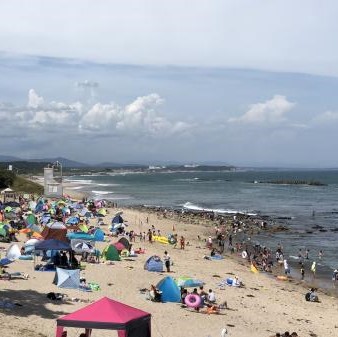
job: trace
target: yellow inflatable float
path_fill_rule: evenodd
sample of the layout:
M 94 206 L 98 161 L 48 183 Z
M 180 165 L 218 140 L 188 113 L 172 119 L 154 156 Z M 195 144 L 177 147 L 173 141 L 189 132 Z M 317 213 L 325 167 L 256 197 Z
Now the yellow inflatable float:
M 168 244 L 169 242 L 167 237 L 161 236 L 153 236 L 152 239 L 153 237 L 153 241 L 158 242 L 164 244 Z

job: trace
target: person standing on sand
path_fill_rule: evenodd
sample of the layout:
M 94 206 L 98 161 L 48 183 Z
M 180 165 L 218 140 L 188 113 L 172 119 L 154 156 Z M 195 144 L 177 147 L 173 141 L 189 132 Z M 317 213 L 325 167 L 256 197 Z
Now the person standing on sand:
M 284 267 L 285 275 L 290 274 L 290 269 L 288 263 L 286 259 L 284 259 L 283 264 L 284 262 Z
M 313 278 L 315 278 L 316 270 L 316 262 L 314 261 L 311 266 L 311 271 L 313 275 Z
M 182 235 L 180 239 L 180 249 L 184 250 L 185 248 L 185 239 Z
M 167 272 L 170 272 L 170 257 L 167 251 L 164 252 L 164 257 L 163 259 L 165 263 L 165 265 Z

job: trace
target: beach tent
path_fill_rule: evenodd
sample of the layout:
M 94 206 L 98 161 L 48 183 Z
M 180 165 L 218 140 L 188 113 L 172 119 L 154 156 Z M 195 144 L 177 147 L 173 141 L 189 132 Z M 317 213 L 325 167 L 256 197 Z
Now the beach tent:
M 8 248 L 7 250 L 6 257 L 7 258 L 10 260 L 14 261 L 18 259 L 21 255 L 21 252 L 19 247 L 18 244 L 12 243 Z
M 36 244 L 35 246 L 35 250 L 71 250 L 71 248 L 70 244 L 59 240 L 54 239 L 51 239 L 47 240 L 43 240 Z
M 65 269 L 59 268 L 57 267 L 54 281 L 59 288 L 78 289 L 80 285 L 80 270 L 78 269 L 71 270 L 69 269 Z
M 71 216 L 73 217 L 68 218 L 66 224 L 69 225 L 75 225 L 79 224 L 80 220 L 79 217 Z
M 122 243 L 124 247 L 128 250 L 130 250 L 131 246 L 131 245 L 128 240 L 127 238 L 123 237 L 119 239 L 118 242 Z
M 42 232 L 41 233 L 42 237 L 46 240 L 50 239 L 54 239 L 66 242 L 68 242 L 67 236 L 67 229 L 65 225 L 61 222 L 55 222 L 51 223 L 47 223 Z
M 199 287 L 204 285 L 205 283 L 202 281 L 198 279 L 193 278 L 184 276 L 183 276 L 176 279 L 176 284 L 180 287 L 185 287 L 183 288 L 192 287 Z
M 72 313 L 57 319 L 56 337 L 62 337 L 63 333 L 64 327 L 80 328 L 84 328 L 87 336 L 90 336 L 92 329 L 101 329 L 118 330 L 118 337 L 151 337 L 151 315 L 148 313 L 108 298 L 105 297 L 87 306 Z
M 39 242 L 41 242 L 38 239 L 32 238 L 30 239 L 26 242 L 24 244 L 24 250 L 25 254 L 28 254 L 35 250 L 35 245 Z
M 79 239 L 91 241 L 100 241 L 104 242 L 104 232 L 100 229 L 98 228 L 92 233 L 76 232 L 68 233 L 67 236 L 70 239 Z
M 104 249 L 102 253 L 102 257 L 109 261 L 120 261 L 120 259 L 121 259 L 118 251 L 114 245 L 112 244 L 108 244 Z
M 124 221 L 121 215 L 124 212 L 120 211 L 119 212 L 118 211 L 112 219 L 112 224 L 122 224 Z
M 113 244 L 118 251 L 121 252 L 121 251 L 126 249 L 126 247 L 120 242 L 115 242 L 117 243 L 113 243 Z
M 163 263 L 159 256 L 158 256 L 155 255 L 148 258 L 144 266 L 144 269 L 148 271 L 155 272 L 163 272 Z
M 179 303 L 181 300 L 181 294 L 180 289 L 177 285 L 173 278 L 169 276 L 168 276 L 159 281 L 159 282 L 156 286 L 156 288 L 160 290 L 162 293 L 161 298 L 163 303 L 164 302 L 172 302 Z
M 37 224 L 37 220 L 34 214 L 33 215 L 31 211 L 30 213 L 27 213 L 26 222 L 28 225 L 32 225 Z

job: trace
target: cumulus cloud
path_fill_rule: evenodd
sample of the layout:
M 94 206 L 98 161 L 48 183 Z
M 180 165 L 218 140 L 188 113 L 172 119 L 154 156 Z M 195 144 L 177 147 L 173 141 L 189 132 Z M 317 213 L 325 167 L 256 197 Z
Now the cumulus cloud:
M 266 102 L 252 104 L 247 112 L 241 116 L 237 118 L 233 118 L 229 119 L 229 122 L 238 122 L 250 124 L 272 124 L 281 122 L 285 120 L 285 114 L 293 108 L 295 104 L 288 101 L 286 97 L 281 95 L 274 95 L 272 99 L 265 101 Z
M 93 105 L 88 108 L 79 102 L 69 104 L 62 102 L 45 102 L 44 98 L 38 95 L 34 89 L 29 89 L 28 102 L 25 107 L 18 107 L 6 105 L 0 105 L 0 118 L 10 126 L 27 130 L 32 129 L 40 129 L 41 132 L 48 130 L 54 130 L 60 133 L 65 130 L 71 129 L 74 134 L 80 132 L 89 132 L 101 135 L 122 135 L 138 134 L 164 136 L 185 131 L 190 127 L 186 123 L 179 121 L 170 121 L 161 113 L 160 108 L 164 101 L 159 95 L 155 93 L 136 98 L 133 102 L 125 106 L 121 106 L 115 103 L 104 104 L 99 102 Z
M 76 86 L 82 88 L 97 88 L 99 85 L 99 83 L 94 81 L 84 80 L 86 81 L 80 81 L 75 83 Z
M 164 101 L 158 94 L 153 93 L 146 96 L 139 97 L 131 103 L 123 107 L 114 103 L 106 104 L 97 103 L 85 114 L 80 121 L 79 127 L 81 130 L 94 131 L 98 130 L 111 132 L 114 130 L 121 133 L 141 133 L 151 135 L 166 135 L 184 131 L 190 127 L 185 122 L 171 122 L 160 113 L 159 109 Z
M 34 89 L 30 89 L 28 95 L 28 101 L 27 106 L 30 108 L 37 108 L 43 105 L 44 103 L 44 99 L 36 93 Z

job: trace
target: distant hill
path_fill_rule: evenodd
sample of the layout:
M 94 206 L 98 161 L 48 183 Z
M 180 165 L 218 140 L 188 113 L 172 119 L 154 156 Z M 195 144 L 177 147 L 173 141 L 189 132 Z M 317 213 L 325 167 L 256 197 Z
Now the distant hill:
M 67 159 L 68 158 L 59 157 L 55 157 L 57 158 L 51 158 L 33 159 L 27 161 L 32 162 L 41 162 L 48 163 L 52 164 L 58 161 L 59 162 L 61 163 L 63 167 L 82 168 L 91 167 L 91 165 L 80 162 L 75 161 Z
M 0 155 L 0 162 L 10 162 L 20 161 L 23 160 L 19 158 L 14 156 L 6 155 Z
M 62 157 L 50 158 L 28 159 L 24 159 L 13 156 L 5 155 L 0 155 L 0 162 L 3 163 L 13 164 L 14 163 L 21 163 L 25 162 L 30 163 L 44 163 L 44 165 L 48 164 L 52 164 L 58 161 L 62 164 L 63 167 L 68 168 L 70 167 L 75 168 L 82 168 L 91 167 L 91 165 L 71 160 Z

